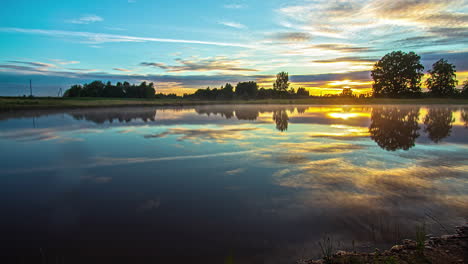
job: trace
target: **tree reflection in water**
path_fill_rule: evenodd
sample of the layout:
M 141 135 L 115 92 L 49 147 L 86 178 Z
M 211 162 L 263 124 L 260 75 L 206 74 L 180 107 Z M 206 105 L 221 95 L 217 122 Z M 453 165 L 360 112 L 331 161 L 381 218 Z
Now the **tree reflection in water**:
M 465 128 L 468 128 L 468 109 L 462 109 L 461 114 L 461 118 L 464 123 Z
M 289 118 L 287 113 L 286 110 L 275 110 L 273 113 L 273 119 L 276 123 L 276 129 L 282 132 L 286 131 L 288 128 L 288 124 Z
M 419 108 L 408 108 L 387 107 L 383 108 L 373 108 L 371 116 L 371 123 L 369 130 L 372 139 L 382 148 L 389 151 L 395 151 L 400 149 L 407 150 L 415 146 L 415 141 L 419 136 L 418 132 L 420 128 L 418 124 L 419 116 Z
M 447 137 L 451 135 L 452 125 L 455 120 L 453 116 L 452 110 L 445 108 L 431 108 L 428 113 L 424 119 L 425 128 L 424 132 L 428 133 L 428 137 L 434 142 L 437 143 Z

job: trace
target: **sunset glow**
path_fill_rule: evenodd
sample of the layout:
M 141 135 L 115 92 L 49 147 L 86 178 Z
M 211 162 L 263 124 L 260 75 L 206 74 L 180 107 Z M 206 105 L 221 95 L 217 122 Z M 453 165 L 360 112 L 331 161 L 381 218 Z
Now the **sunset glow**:
M 377 60 L 392 50 L 414 51 L 419 54 L 426 71 L 437 59 L 444 58 L 457 66 L 459 85 L 468 77 L 467 52 L 466 48 L 468 24 L 465 19 L 468 9 L 467 1 L 393 1 L 388 0 L 364 1 L 312 1 L 302 0 L 289 3 L 276 1 L 217 1 L 211 0 L 196 2 L 182 0 L 173 2 L 136 0 L 128 1 L 95 1 L 87 0 L 76 2 L 49 0 L 37 2 L 23 0 L 15 1 L 6 0 L 2 5 L 0 30 L 0 90 L 2 95 L 21 95 L 26 93 L 31 78 L 39 95 L 56 95 L 60 88 L 64 89 L 74 84 L 100 80 L 104 81 L 155 82 L 156 92 L 181 94 L 194 92 L 197 88 L 218 87 L 228 82 L 257 81 L 260 87 L 271 88 L 276 72 L 289 71 L 292 88 L 305 87 L 313 95 L 337 94 L 344 88 L 352 88 L 355 94 L 369 94 L 372 83 L 369 72 Z

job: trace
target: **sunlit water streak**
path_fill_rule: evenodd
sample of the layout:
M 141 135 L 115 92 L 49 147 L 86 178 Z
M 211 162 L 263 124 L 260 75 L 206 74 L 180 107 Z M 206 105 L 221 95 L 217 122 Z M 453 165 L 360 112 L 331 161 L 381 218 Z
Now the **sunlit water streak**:
M 142 256 L 156 260 L 170 256 L 173 263 L 185 261 L 211 263 L 219 263 L 232 258 L 238 263 L 288 263 L 301 257 L 317 257 L 317 240 L 329 235 L 343 248 L 350 248 L 352 244 L 363 250 L 389 246 L 400 239 L 414 236 L 415 225 L 425 222 L 430 233 L 437 234 L 443 231 L 441 225 L 450 230 L 468 218 L 468 108 L 461 106 L 382 106 L 322 106 L 239 105 L 235 106 L 201 106 L 186 108 L 136 108 L 0 113 L 0 210 L 0 233 L 6 254 L 39 257 L 43 254 L 51 257 L 100 262 L 99 256 L 116 257 L 116 261 L 127 262 L 126 256 Z

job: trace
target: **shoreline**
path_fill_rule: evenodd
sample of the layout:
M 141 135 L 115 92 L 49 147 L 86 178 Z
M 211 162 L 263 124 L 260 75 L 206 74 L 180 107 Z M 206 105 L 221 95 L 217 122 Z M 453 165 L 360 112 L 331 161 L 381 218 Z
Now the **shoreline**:
M 419 242 L 413 240 L 407 239 L 402 240 L 402 244 L 396 245 L 387 250 L 381 251 L 377 249 L 372 253 L 341 251 L 337 251 L 328 256 L 324 256 L 319 260 L 298 260 L 295 264 L 351 264 L 358 263 L 411 264 L 459 264 L 468 263 L 468 222 L 462 226 L 456 227 L 456 234 L 448 235 L 443 235 L 439 237 L 427 237 Z
M 41 97 L 34 98 L 12 97 L 0 97 L 0 111 L 31 110 L 66 109 L 100 108 L 117 107 L 166 107 L 175 106 L 180 107 L 187 106 L 210 105 L 258 104 L 309 105 L 407 105 L 468 105 L 468 99 L 438 98 L 418 98 L 408 99 L 374 98 L 359 99 L 349 98 L 315 98 L 293 99 L 270 99 L 248 100 L 214 100 L 210 101 L 202 100 L 178 99 L 129 99 L 107 98 L 63 98 Z

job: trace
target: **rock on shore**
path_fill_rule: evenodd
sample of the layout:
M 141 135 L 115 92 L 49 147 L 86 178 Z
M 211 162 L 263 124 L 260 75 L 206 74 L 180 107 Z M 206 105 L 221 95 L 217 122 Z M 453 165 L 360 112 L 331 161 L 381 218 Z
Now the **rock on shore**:
M 366 253 L 339 251 L 334 254 L 329 261 L 321 260 L 301 260 L 296 263 L 299 264 L 363 264 L 367 263 L 372 264 L 376 263 L 389 264 L 464 264 L 468 264 L 468 223 L 463 226 L 456 228 L 456 234 L 450 235 L 445 235 L 438 237 L 431 237 L 426 240 L 424 244 L 418 246 L 416 241 L 407 239 L 403 240 L 401 245 L 395 245 L 390 249 L 381 252 L 377 250 L 373 253 Z

